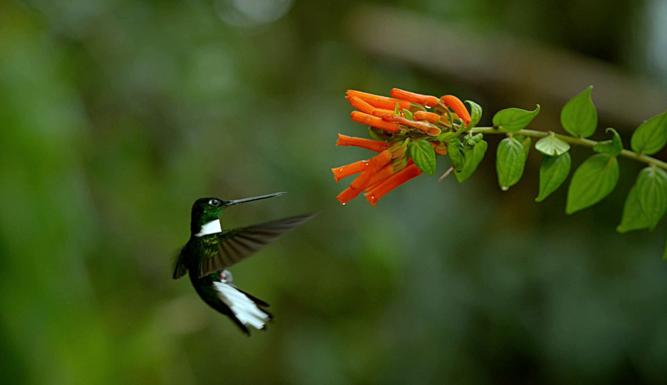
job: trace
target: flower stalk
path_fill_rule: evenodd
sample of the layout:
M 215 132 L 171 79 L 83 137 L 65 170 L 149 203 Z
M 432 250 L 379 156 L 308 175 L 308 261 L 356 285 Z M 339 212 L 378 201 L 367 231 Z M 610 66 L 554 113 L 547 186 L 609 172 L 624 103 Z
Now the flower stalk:
M 626 199 L 621 220 L 617 228 L 620 233 L 642 229 L 653 230 L 667 213 L 667 162 L 653 157 L 667 146 L 667 110 L 647 119 L 634 130 L 630 141 L 631 149 L 624 148 L 621 136 L 611 127 L 604 131 L 612 137 L 601 141 L 589 139 L 598 129 L 598 113 L 591 97 L 591 85 L 566 102 L 561 110 L 560 119 L 564 134 L 528 129 L 540 110 L 539 104 L 532 109 L 512 107 L 497 111 L 492 117 L 493 127 L 476 127 L 482 115 L 482 107 L 473 101 L 463 102 L 455 95 L 444 95 L 439 98 L 396 88 L 391 89 L 389 98 L 353 90 L 347 91 L 346 98 L 355 109 L 351 114 L 353 121 L 370 126 L 369 133 L 375 140 L 350 137 L 340 134 L 336 145 L 361 147 L 377 152 L 374 157 L 331 169 L 336 181 L 351 175 L 357 175 L 350 185 L 336 197 L 343 205 L 362 193 L 373 207 L 390 192 L 423 173 L 434 174 L 437 169 L 437 156 L 447 156 L 450 164 L 440 181 L 452 174 L 460 184 L 475 173 L 488 151 L 488 143 L 484 136 L 495 134 L 505 136 L 497 145 L 495 160 L 498 185 L 504 191 L 517 184 L 522 178 L 530 150 L 534 148 L 543 155 L 540 166 L 539 188 L 535 201 L 542 202 L 567 181 L 573 169 L 569 183 L 565 213 L 571 214 L 594 205 L 609 195 L 617 185 L 620 173 L 618 158 L 622 157 L 645 163 Z M 569 151 L 574 145 L 591 148 L 595 153 L 574 169 Z M 667 259 L 667 245 L 663 257 Z
M 514 133 L 516 135 L 521 135 L 534 138 L 542 138 L 553 134 L 554 136 L 563 141 L 570 144 L 592 148 L 601 142 L 584 138 L 579 138 L 567 135 L 529 129 L 522 129 Z M 667 170 L 667 162 L 645 155 L 637 153 L 627 149 L 622 149 L 620 155 L 626 158 L 641 162 Z M 486 134 L 496 134 L 505 135 L 507 133 L 494 127 L 475 127 L 468 130 L 473 134 L 479 133 Z

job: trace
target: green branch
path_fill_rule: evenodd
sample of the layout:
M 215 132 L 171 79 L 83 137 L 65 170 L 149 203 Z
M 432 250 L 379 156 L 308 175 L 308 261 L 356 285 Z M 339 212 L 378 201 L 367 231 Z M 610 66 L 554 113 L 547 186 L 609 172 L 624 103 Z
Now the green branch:
M 667 162 L 645 155 L 636 153 L 627 149 L 623 149 L 620 155 L 624 157 L 638 161 L 667 170 Z M 559 139 L 570 144 L 593 148 L 598 142 L 590 139 L 580 138 L 559 134 L 553 134 Z M 522 129 L 512 134 L 536 138 L 540 138 L 545 137 L 551 134 L 550 132 L 526 129 Z M 507 134 L 507 133 L 496 128 L 492 127 L 475 127 L 469 130 L 472 133 L 495 134 Z

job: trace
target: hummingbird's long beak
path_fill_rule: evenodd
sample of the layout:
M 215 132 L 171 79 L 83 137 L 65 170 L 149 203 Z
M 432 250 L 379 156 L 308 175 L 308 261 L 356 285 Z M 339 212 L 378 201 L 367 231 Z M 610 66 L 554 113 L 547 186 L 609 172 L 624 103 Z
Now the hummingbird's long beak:
M 233 200 L 223 200 L 223 207 L 226 207 L 244 203 L 271 198 L 286 194 L 286 192 L 278 192 L 276 193 L 269 194 L 263 195 Z

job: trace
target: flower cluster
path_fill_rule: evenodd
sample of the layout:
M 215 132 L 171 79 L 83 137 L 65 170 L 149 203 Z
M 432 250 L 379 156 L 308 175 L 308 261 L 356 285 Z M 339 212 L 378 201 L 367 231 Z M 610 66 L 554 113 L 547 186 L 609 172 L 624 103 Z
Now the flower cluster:
M 454 95 L 446 95 L 439 98 L 429 95 L 423 95 L 393 87 L 389 97 L 352 90 L 346 91 L 346 99 L 356 110 L 351 112 L 351 120 L 369 126 L 369 133 L 372 139 L 361 138 L 338 134 L 336 145 L 361 147 L 378 153 L 371 158 L 331 169 L 336 182 L 348 176 L 357 175 L 350 185 L 337 196 L 338 201 L 344 205 L 363 192 L 365 197 L 371 205 L 375 205 L 384 195 L 424 172 L 433 173 L 435 169 L 435 155 L 447 155 L 447 138 L 471 126 L 471 116 L 462 101 Z

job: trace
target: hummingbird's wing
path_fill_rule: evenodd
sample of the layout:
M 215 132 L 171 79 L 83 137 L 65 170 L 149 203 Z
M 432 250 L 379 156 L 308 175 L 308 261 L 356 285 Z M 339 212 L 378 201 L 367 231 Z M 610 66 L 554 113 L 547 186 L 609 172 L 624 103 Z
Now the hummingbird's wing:
M 183 276 L 187 271 L 187 266 L 185 262 L 185 253 L 184 251 L 186 247 L 183 247 L 176 256 L 174 260 L 173 267 L 174 265 L 172 278 L 177 279 Z
M 284 233 L 302 224 L 312 218 L 314 214 L 305 214 L 276 220 L 264 223 L 226 231 L 218 235 L 218 252 L 210 256 L 201 259 L 199 263 L 199 278 L 224 269 L 253 254 L 269 243 L 275 240 Z

